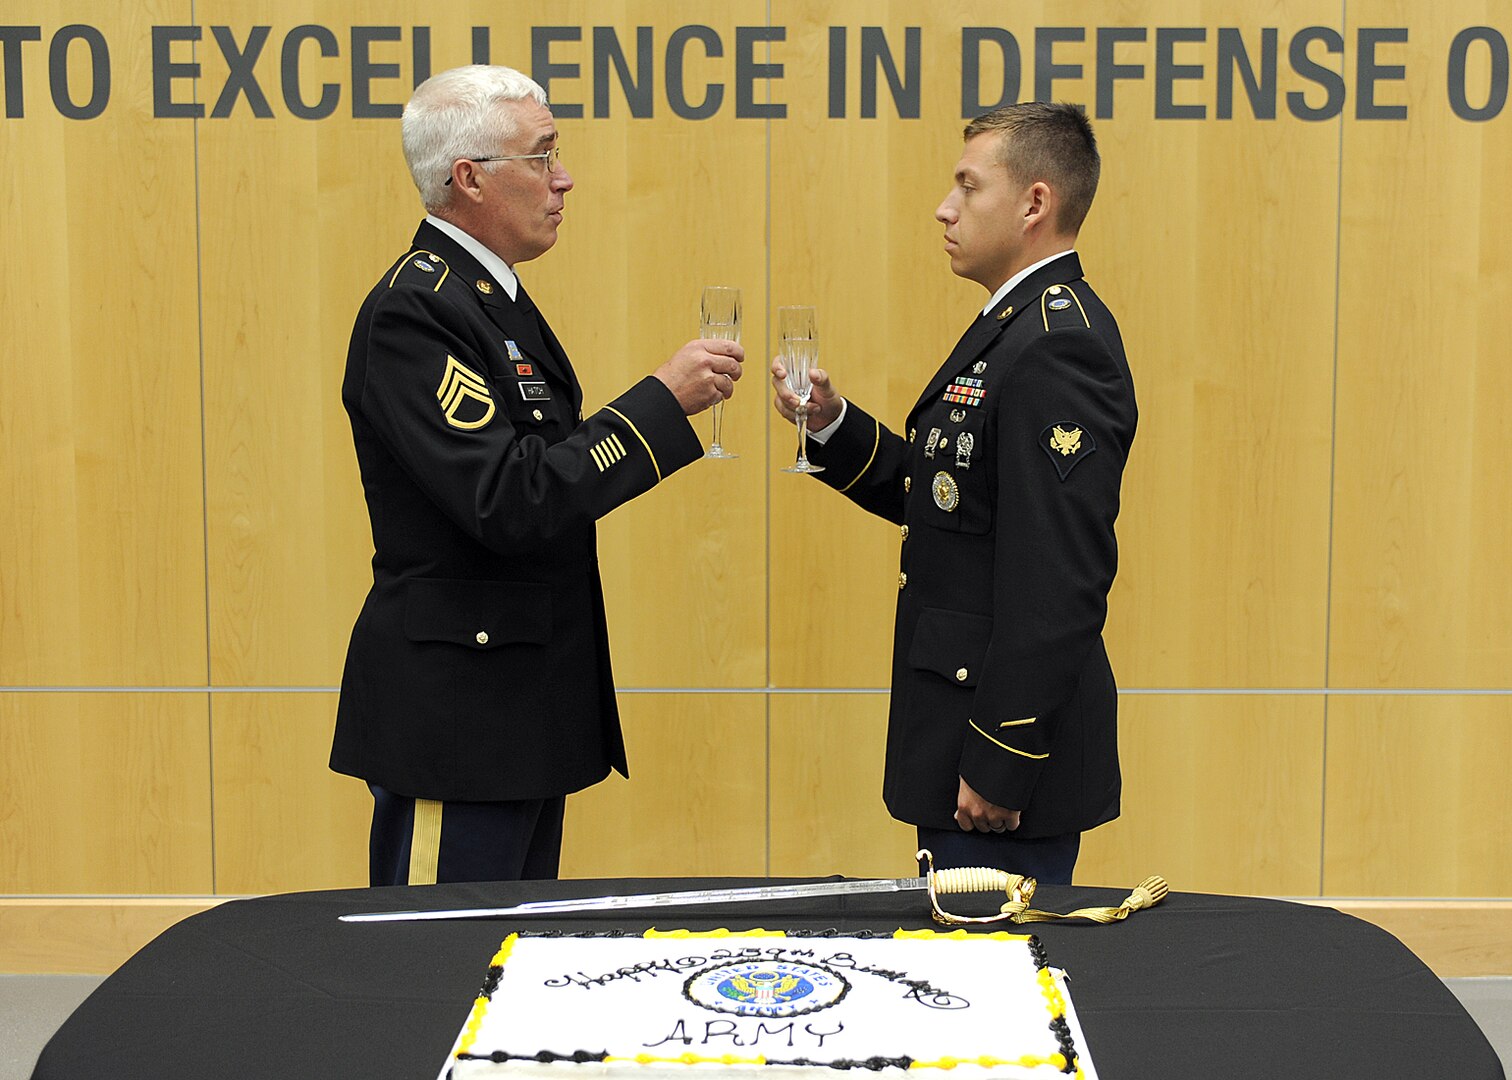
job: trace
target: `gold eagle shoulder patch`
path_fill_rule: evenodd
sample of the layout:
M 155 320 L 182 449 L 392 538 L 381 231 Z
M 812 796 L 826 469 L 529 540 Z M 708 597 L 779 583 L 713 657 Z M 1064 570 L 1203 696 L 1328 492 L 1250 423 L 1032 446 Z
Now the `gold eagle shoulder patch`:
M 445 370 L 435 395 L 449 426 L 462 430 L 475 430 L 486 426 L 494 416 L 496 407 L 487 384 L 481 376 L 448 354 Z
M 1049 425 L 1041 432 L 1038 442 L 1054 465 L 1060 478 L 1063 483 L 1078 463 L 1096 451 L 1096 441 L 1083 424 L 1069 420 L 1062 420 Z

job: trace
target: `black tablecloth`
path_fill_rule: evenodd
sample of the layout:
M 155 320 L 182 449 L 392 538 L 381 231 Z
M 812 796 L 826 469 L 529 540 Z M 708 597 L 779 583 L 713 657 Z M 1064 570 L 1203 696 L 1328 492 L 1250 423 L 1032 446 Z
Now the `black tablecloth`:
M 504 936 L 515 929 L 753 928 L 849 931 L 932 928 L 921 893 L 907 893 L 540 920 L 346 924 L 337 915 L 362 911 L 496 906 L 543 898 L 764 883 L 752 880 L 575 881 L 300 893 L 229 902 L 171 927 L 102 983 L 55 1035 L 40 1056 L 33 1080 L 349 1077 L 371 1080 L 428 1080 L 436 1076 L 471 1006 L 491 956 Z M 1092 1058 L 1103 1080 L 1272 1078 L 1506 1080 L 1494 1050 L 1454 996 L 1408 949 L 1379 928 L 1330 909 L 1249 898 L 1173 893 L 1159 906 L 1114 925 L 1040 924 L 1026 929 L 1040 935 L 1052 965 L 1065 969 Z M 1052 910 L 1120 902 L 1125 891 L 1045 886 L 1035 905 Z

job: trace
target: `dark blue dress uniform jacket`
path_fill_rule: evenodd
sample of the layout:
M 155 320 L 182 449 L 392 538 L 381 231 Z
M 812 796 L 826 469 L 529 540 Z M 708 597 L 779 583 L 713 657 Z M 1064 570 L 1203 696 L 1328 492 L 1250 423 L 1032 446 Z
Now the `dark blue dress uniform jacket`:
M 828 470 L 818 477 L 863 507 L 903 527 L 884 794 L 893 817 L 925 827 L 953 828 L 960 776 L 992 803 L 1022 811 L 1018 837 L 1031 838 L 1084 830 L 1118 816 L 1121 786 L 1116 737 L 1116 687 L 1101 635 L 1117 557 L 1114 529 L 1122 473 L 1137 424 L 1133 385 L 1116 321 L 1085 281 L 1074 252 L 1036 271 L 968 329 L 908 415 L 905 435 L 894 434 L 851 402 L 842 426 L 810 456 Z
M 586 419 L 581 416 L 582 392 L 565 352 L 522 289 L 516 303 L 474 258 L 439 230 L 422 222 L 411 251 L 385 272 L 360 309 L 352 335 L 342 395 L 351 423 L 373 534 L 373 584 L 354 626 L 343 677 L 330 767 L 404 795 L 448 801 L 531 799 L 567 794 L 602 780 L 612 768 L 628 775 L 616 704 L 595 538 L 595 520 L 700 456 L 703 448 L 674 396 L 650 376 Z

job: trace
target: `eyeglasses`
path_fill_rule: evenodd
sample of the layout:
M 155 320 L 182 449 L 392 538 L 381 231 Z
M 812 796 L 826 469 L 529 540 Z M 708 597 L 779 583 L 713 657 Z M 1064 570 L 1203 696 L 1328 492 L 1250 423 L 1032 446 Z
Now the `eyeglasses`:
M 550 174 L 556 171 L 560 158 L 560 148 L 555 147 L 545 152 L 536 154 L 516 155 L 489 156 L 459 159 L 477 163 L 484 163 L 498 161 L 523 160 L 541 160 L 545 162 L 546 173 Z M 453 182 L 450 176 L 444 181 L 444 186 L 449 186 Z

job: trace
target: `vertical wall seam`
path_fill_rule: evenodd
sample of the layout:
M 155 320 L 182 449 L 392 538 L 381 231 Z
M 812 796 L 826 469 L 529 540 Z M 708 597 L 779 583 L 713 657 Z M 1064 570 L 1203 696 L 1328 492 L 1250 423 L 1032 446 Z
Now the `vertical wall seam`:
M 1327 690 L 1331 685 L 1331 633 L 1335 520 L 1337 493 L 1337 471 L 1342 259 L 1344 165 L 1346 112 L 1341 110 L 1339 118 L 1338 151 L 1336 186 L 1336 234 L 1330 435 L 1330 466 L 1325 591 L 1325 607 L 1323 688 Z M 1330 694 L 1324 693 L 1323 701 L 1320 795 L 1318 896 L 1326 895 L 1326 868 L 1328 784 L 1327 779 L 1330 709 Z M 1347 0 L 1341 0 L 1341 35 L 1346 34 L 1348 26 Z
M 764 695 L 765 757 L 765 780 L 764 875 L 772 875 L 772 716 L 773 588 L 772 535 L 771 426 L 762 411 L 763 454 L 765 585 L 765 624 L 764 679 L 767 691 Z M 773 130 L 772 120 L 769 115 L 764 121 L 764 287 L 761 342 L 764 356 L 770 337 L 770 320 L 772 277 L 772 152 Z M 772 26 L 772 0 L 766 0 L 766 26 Z M 767 104 L 771 103 L 771 81 L 767 80 Z M 768 40 L 766 62 L 771 63 L 771 44 Z
M 205 679 L 207 688 L 213 686 L 210 563 L 207 429 L 205 379 L 204 289 L 202 252 L 203 222 L 201 200 L 200 153 L 199 135 L 201 119 L 196 115 L 192 121 L 196 275 L 197 348 L 199 371 L 202 493 L 203 589 L 205 612 Z M 216 842 L 214 754 L 214 694 L 205 694 L 207 737 L 211 893 L 218 893 Z M 192 101 L 199 105 L 200 77 L 192 79 Z M 195 64 L 199 64 L 198 41 L 191 41 L 191 53 Z M 194 0 L 190 1 L 190 25 L 198 26 Z

